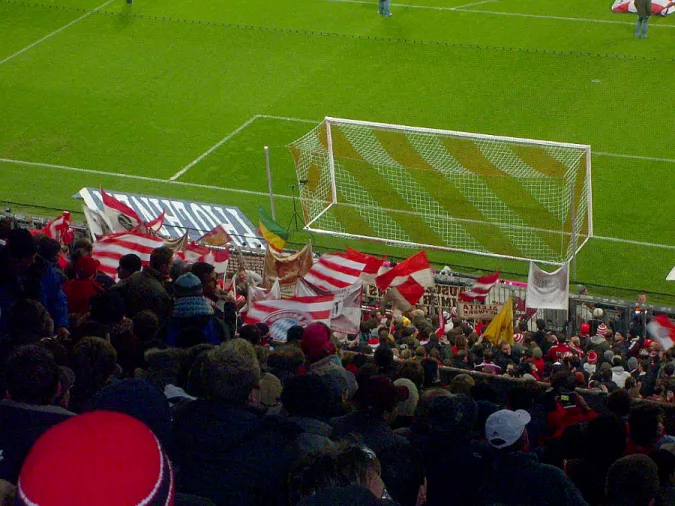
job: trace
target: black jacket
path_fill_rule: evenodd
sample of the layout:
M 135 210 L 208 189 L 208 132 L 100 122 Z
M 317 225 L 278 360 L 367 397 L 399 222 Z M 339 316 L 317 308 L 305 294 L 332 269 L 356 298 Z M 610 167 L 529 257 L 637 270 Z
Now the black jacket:
M 170 452 L 176 471 L 176 491 L 209 498 L 219 505 L 261 505 L 288 504 L 286 484 L 288 473 L 298 456 L 296 440 L 302 429 L 293 422 L 274 416 L 262 417 L 244 409 L 213 400 L 195 400 L 179 412 L 174 423 Z
M 3 399 L 0 403 L 0 461 L 0 478 L 16 484 L 24 461 L 28 453 L 38 438 L 51 427 L 76 415 L 58 406 L 44 406 L 21 403 Z

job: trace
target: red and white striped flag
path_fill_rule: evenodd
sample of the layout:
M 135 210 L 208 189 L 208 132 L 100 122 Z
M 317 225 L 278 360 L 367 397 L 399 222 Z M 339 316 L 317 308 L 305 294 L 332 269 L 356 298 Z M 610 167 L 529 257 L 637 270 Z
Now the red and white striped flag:
M 70 212 L 64 211 L 61 216 L 50 221 L 41 229 L 31 232 L 34 234 L 41 233 L 50 238 L 57 240 L 63 244 L 67 245 L 72 244 L 74 237 L 74 233 L 69 224 L 72 220 Z
M 113 232 L 118 233 L 129 231 L 143 224 L 143 221 L 134 210 L 114 197 L 106 193 L 102 187 L 100 188 L 103 205 L 103 215 L 106 217 Z
M 434 285 L 434 277 L 425 251 L 423 250 L 408 258 L 383 274 L 378 275 L 375 279 L 376 284 L 379 289 L 384 290 L 390 287 L 396 287 L 407 283 L 412 279 L 420 285 L 425 288 L 429 287 Z
M 326 254 L 321 256 L 317 262 L 313 264 L 309 271 L 303 278 L 313 285 L 323 290 L 330 291 L 347 287 L 354 284 L 360 280 L 360 274 L 366 266 L 366 263 L 353 260 L 348 258 L 348 254 L 342 253 Z
M 331 318 L 335 296 L 333 294 L 311 297 L 295 297 L 287 299 L 271 300 L 264 300 L 253 302 L 246 315 L 245 324 L 266 323 L 270 329 L 270 334 L 274 340 L 285 341 L 288 328 L 297 325 L 306 326 L 314 322 L 321 322 L 329 326 Z
M 459 293 L 459 299 L 466 302 L 470 302 L 479 301 L 480 303 L 484 303 L 488 293 L 497 282 L 499 278 L 500 271 L 495 272 L 495 273 L 480 277 L 475 280 L 470 290 Z
M 229 249 L 215 249 L 193 243 L 189 243 L 183 256 L 185 261 L 189 263 L 202 262 L 208 263 L 213 265 L 217 274 L 224 274 L 227 270 L 230 253 Z
M 446 324 L 444 312 L 442 309 L 439 312 L 438 327 L 435 332 L 435 333 L 439 338 L 439 339 L 444 337 L 445 335 L 445 326 Z
M 112 234 L 103 236 L 94 243 L 92 256 L 101 263 L 99 270 L 116 279 L 118 266 L 120 258 L 125 255 L 131 253 L 138 255 L 141 259 L 143 266 L 149 263 L 150 255 L 154 249 L 165 245 L 164 240 L 158 237 L 145 235 L 131 232 Z
M 348 258 L 356 262 L 366 264 L 360 275 L 361 279 L 370 284 L 375 284 L 375 279 L 380 272 L 387 257 L 386 255 L 382 259 L 366 254 L 362 253 L 347 246 L 347 252 Z
M 654 317 L 647 326 L 647 330 L 661 345 L 665 351 L 671 348 L 675 345 L 675 323 L 670 320 L 666 315 L 661 314 Z

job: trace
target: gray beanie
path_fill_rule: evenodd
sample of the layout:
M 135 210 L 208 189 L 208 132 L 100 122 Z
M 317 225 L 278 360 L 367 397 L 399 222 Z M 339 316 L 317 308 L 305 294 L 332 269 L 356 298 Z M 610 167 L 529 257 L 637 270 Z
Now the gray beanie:
M 638 361 L 637 358 L 633 357 L 632 357 L 628 359 L 627 364 L 629 371 L 631 371 L 637 369 L 638 365 Z
M 610 350 L 606 350 L 603 355 L 605 360 L 608 362 L 611 362 L 614 356 L 614 353 Z

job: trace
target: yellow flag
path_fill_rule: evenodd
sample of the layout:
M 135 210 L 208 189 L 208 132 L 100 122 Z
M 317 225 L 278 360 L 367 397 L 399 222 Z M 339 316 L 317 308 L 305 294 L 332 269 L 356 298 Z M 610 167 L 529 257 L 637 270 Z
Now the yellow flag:
M 509 298 L 502 308 L 483 333 L 483 335 L 488 340 L 495 345 L 498 345 L 505 342 L 514 345 L 514 340 L 513 303 L 510 295 Z

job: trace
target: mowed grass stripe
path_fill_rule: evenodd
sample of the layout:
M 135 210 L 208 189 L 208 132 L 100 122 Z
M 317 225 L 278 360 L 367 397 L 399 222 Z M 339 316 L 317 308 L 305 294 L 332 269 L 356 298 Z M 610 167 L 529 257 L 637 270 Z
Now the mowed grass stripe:
M 512 151 L 525 163 L 536 171 L 553 178 L 562 180 L 567 171 L 567 167 L 547 152 L 545 148 L 537 146 L 517 144 L 510 145 Z M 556 148 L 547 148 L 551 150 Z
M 484 180 L 495 196 L 507 204 L 510 209 L 519 216 L 524 223 L 529 226 L 546 230 L 551 230 L 551 221 L 549 211 L 537 201 L 517 180 L 499 169 L 486 159 L 473 141 L 451 138 L 444 138 L 443 142 L 450 153 L 463 166 L 472 172 L 485 176 Z M 550 233 L 536 233 L 554 252 L 560 252 L 560 241 L 551 241 Z M 514 201 L 527 199 L 528 206 L 517 205 Z
M 460 190 L 451 179 L 444 176 L 428 163 L 410 143 L 408 138 L 400 132 L 376 130 L 376 136 L 382 145 L 397 162 L 405 167 L 410 168 L 409 172 L 422 188 L 434 198 L 450 216 L 485 222 L 487 218 L 468 200 L 463 196 Z M 523 253 L 513 246 L 510 241 L 497 226 L 485 223 L 473 223 L 469 221 L 456 222 L 488 251 L 513 256 L 519 256 Z

